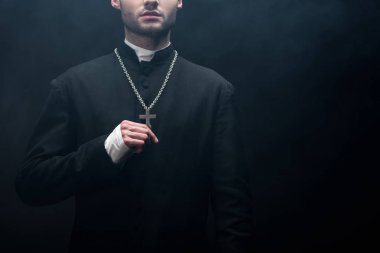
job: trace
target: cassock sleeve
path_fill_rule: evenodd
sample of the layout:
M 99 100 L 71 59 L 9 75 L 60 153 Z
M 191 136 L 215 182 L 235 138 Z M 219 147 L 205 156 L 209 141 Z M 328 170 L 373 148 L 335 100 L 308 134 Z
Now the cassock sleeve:
M 114 176 L 120 170 L 120 166 L 114 165 L 105 150 L 104 143 L 107 135 L 100 136 L 83 144 L 78 146 L 76 142 L 74 121 L 68 97 L 63 87 L 55 81 L 53 81 L 51 91 L 40 118 L 29 142 L 27 149 L 26 156 L 17 174 L 15 182 L 16 190 L 20 198 L 26 203 L 30 205 L 42 205 L 55 203 L 63 200 L 73 195 L 80 190 L 85 190 L 98 185 L 101 185 Z
M 213 150 L 214 148 L 213 159 L 212 190 L 211 195 L 212 205 L 215 215 L 217 237 L 219 252 L 228 253 L 234 253 L 251 252 L 252 229 L 253 225 L 252 217 L 251 200 L 243 164 L 243 160 L 240 156 L 242 149 L 237 136 L 236 125 L 235 107 L 233 101 L 233 94 L 234 90 L 232 85 L 228 83 L 221 90 L 215 122 Z

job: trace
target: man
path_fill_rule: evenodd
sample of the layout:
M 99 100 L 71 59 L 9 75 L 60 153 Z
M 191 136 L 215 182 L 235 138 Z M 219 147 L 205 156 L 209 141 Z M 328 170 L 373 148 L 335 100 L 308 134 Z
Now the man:
M 170 42 L 170 31 L 175 22 L 177 10 L 182 8 L 182 0 L 111 0 L 112 7 L 120 10 L 125 29 L 125 42 L 112 53 L 70 69 L 53 81 L 50 95 L 30 142 L 27 156 L 16 180 L 16 191 L 26 203 L 33 205 L 52 204 L 75 195 L 76 213 L 70 249 L 75 252 L 207 252 L 206 229 L 209 201 L 214 211 L 218 243 L 221 252 L 247 252 L 251 229 L 251 221 L 245 182 L 238 165 L 238 150 L 232 101 L 233 87 L 217 73 L 189 62 L 178 55 Z

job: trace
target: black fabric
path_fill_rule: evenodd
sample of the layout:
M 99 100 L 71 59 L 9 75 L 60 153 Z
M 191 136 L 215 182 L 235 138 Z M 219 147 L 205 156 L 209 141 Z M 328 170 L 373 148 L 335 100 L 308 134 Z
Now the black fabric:
M 220 252 L 247 252 L 251 229 L 250 209 L 246 184 L 240 170 L 238 155 L 238 141 L 236 137 L 232 85 L 215 72 L 199 66 L 179 57 L 167 86 L 152 112 L 158 117 L 152 120 L 152 128 L 159 139 L 159 144 L 147 144 L 143 153 L 133 155 L 118 165 L 113 164 L 105 151 L 104 142 L 109 133 L 123 120 L 140 121 L 138 115 L 144 112 L 129 84 L 114 54 L 110 54 L 72 68 L 53 81 L 50 95 L 29 145 L 28 152 L 16 180 L 16 190 L 24 201 L 32 205 L 41 205 L 55 203 L 72 196 L 76 198 L 76 214 L 70 250 L 76 252 L 207 252 L 206 223 L 210 198 L 215 215 Z M 139 62 L 133 50 L 124 45 L 119 47 L 120 54 L 146 104 L 151 103 L 161 86 L 174 55 L 172 46 L 157 53 L 151 62 Z

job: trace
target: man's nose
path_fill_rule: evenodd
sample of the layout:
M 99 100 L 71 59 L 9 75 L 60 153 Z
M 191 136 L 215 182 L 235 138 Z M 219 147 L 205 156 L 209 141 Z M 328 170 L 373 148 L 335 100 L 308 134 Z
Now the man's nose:
M 159 3 L 159 0 L 144 0 L 144 5 L 145 9 L 149 10 L 153 10 L 156 9 Z

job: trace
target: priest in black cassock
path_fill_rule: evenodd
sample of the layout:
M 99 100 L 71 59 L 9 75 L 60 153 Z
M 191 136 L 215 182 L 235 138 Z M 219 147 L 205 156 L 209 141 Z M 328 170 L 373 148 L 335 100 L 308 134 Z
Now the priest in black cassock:
M 70 197 L 75 196 L 76 212 L 69 252 L 163 252 L 167 253 L 208 252 L 206 226 L 209 202 L 214 214 L 219 252 L 248 252 L 252 226 L 247 187 L 238 158 L 239 150 L 233 104 L 233 86 L 215 72 L 187 61 L 177 53 L 170 41 L 170 31 L 175 22 L 177 10 L 182 8 L 182 0 L 111 0 L 112 7 L 120 10 L 125 29 L 125 41 L 110 54 L 71 68 L 52 81 L 50 94 L 29 144 L 26 157 L 16 179 L 16 189 L 22 200 L 31 205 L 44 205 L 56 203 Z

